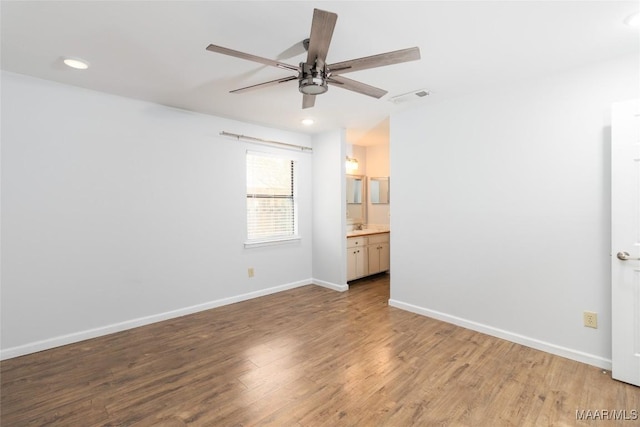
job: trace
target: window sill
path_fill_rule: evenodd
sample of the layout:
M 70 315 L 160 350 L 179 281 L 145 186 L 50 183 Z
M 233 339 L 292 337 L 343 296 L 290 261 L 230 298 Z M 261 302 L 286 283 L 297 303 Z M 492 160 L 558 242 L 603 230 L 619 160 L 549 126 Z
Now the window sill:
M 245 241 L 243 246 L 246 248 L 252 248 L 268 246 L 280 245 L 294 243 L 300 241 L 301 237 L 298 235 L 294 236 L 290 236 L 281 238 L 277 238 L 261 240 Z

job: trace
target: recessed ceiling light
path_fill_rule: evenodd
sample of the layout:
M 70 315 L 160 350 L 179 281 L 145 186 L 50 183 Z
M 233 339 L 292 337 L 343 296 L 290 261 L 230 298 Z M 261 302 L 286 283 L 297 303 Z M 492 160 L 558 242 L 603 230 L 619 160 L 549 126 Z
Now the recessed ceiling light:
M 64 58 L 63 62 L 68 66 L 72 68 L 77 69 L 83 70 L 88 68 L 90 64 L 86 61 L 78 58 Z
M 637 12 L 629 16 L 624 20 L 625 24 L 631 27 L 640 27 L 640 13 L 638 12 Z
M 302 120 L 301 123 L 306 126 L 310 126 L 310 125 L 314 124 L 314 120 L 310 118 L 306 118 Z

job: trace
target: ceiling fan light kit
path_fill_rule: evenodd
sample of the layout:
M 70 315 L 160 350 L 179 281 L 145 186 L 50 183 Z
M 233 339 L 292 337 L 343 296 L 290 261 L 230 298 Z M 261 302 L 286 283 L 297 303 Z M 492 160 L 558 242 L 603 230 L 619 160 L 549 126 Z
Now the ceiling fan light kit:
M 300 63 L 301 73 L 299 80 L 299 91 L 304 94 L 311 95 L 318 95 L 326 92 L 328 88 L 326 77 L 326 73 L 324 69 L 320 69 L 305 63 Z
M 210 51 L 252 61 L 290 71 L 298 72 L 298 76 L 290 76 L 233 90 L 232 93 L 241 93 L 245 91 L 279 84 L 298 79 L 298 89 L 303 95 L 302 109 L 314 107 L 316 95 L 326 93 L 330 84 L 355 92 L 376 98 L 382 98 L 388 91 L 340 76 L 340 74 L 416 60 L 420 59 L 419 47 L 415 47 L 342 62 L 331 65 L 326 63 L 326 58 L 337 19 L 337 14 L 330 12 L 314 9 L 310 37 L 302 42 L 307 50 L 307 60 L 296 66 L 211 44 L 206 49 Z

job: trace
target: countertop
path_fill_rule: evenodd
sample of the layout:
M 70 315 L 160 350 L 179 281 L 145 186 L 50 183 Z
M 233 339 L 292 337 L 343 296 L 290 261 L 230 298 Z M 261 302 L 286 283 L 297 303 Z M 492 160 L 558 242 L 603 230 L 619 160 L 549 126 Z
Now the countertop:
M 371 235 L 378 234 L 390 233 L 390 230 L 367 229 L 366 229 L 362 230 L 355 230 L 347 232 L 347 238 L 352 237 L 358 237 Z

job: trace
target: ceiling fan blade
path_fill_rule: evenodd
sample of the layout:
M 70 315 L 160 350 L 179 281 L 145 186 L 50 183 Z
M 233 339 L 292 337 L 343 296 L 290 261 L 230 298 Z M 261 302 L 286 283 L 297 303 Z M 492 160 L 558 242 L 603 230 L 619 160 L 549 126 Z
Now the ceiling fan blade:
M 390 65 L 405 62 L 412 61 L 420 59 L 420 52 L 418 47 L 413 47 L 396 51 L 365 57 L 333 64 L 327 65 L 332 75 L 336 75 L 355 71 Z
M 293 80 L 297 80 L 297 76 L 291 76 L 289 77 L 283 78 L 257 84 L 241 88 L 230 91 L 230 93 L 240 93 L 251 90 L 278 84 L 286 82 Z
M 298 72 L 300 71 L 299 67 L 291 65 L 265 58 L 250 54 L 245 53 L 231 49 L 211 44 L 206 48 L 206 50 L 231 56 L 252 61 L 279 68 L 293 71 Z
M 310 36 L 307 59 L 306 63 L 313 66 L 317 59 L 318 61 L 324 64 L 326 62 L 326 58 L 337 19 L 337 14 L 317 9 L 314 9 L 313 17 Z
M 366 95 L 376 98 L 380 98 L 388 92 L 384 90 L 376 87 L 375 87 L 353 80 L 340 76 L 333 76 L 326 80 L 330 84 L 335 85 L 342 88 Z
M 289 59 L 301 55 L 307 51 L 305 47 L 305 41 L 301 41 L 296 43 L 279 54 L 277 55 L 276 59 L 280 60 Z
M 313 107 L 315 103 L 315 100 L 316 96 L 314 95 L 303 94 L 303 103 L 302 108 L 304 109 Z

